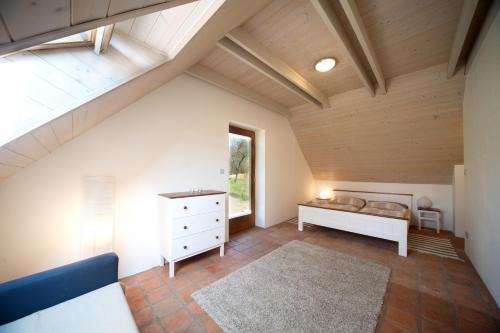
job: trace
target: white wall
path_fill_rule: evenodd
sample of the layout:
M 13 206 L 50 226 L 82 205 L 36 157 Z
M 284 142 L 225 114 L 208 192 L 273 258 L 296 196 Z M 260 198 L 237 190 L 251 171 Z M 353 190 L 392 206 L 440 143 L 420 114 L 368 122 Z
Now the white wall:
M 453 190 L 454 227 L 455 236 L 463 238 L 465 237 L 465 184 L 464 165 L 454 165 Z
M 416 224 L 416 202 L 419 197 L 425 195 L 430 198 L 433 203 L 433 207 L 441 209 L 443 213 L 443 224 L 442 229 L 452 231 L 453 229 L 453 190 L 452 185 L 428 184 L 414 184 L 392 183 L 359 182 L 339 181 L 316 181 L 316 196 L 323 190 L 331 191 L 334 189 L 342 189 L 394 193 L 413 194 L 413 223 Z M 424 224 L 424 226 L 435 228 L 434 223 Z
M 258 184 L 260 217 L 259 224 L 267 227 L 298 215 L 296 203 L 311 198 L 314 184 L 311 173 L 286 118 L 188 76 L 180 76 L 116 114 L 102 123 L 0 184 L 0 282 L 74 261 L 79 259 L 82 177 L 89 175 L 113 175 L 116 183 L 115 204 L 115 250 L 120 257 L 120 276 L 126 276 L 149 268 L 158 264 L 157 215 L 157 193 L 186 190 L 191 187 L 199 187 L 223 190 L 227 189 L 228 143 L 228 124 L 233 122 L 259 129 L 257 139 L 265 137 L 265 156 L 256 157 L 263 163 L 258 170 L 262 183 Z M 218 171 L 225 168 L 225 175 Z
M 467 74 L 464 98 L 464 129 L 465 171 L 466 232 L 470 235 L 466 241 L 466 252 L 496 301 L 500 305 L 500 194 L 500 44 L 499 40 L 500 32 L 500 12 L 498 12 Z

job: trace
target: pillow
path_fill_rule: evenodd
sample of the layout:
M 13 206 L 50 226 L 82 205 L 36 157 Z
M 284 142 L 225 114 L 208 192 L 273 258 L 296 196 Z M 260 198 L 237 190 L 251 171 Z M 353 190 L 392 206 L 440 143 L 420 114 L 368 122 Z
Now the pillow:
M 355 212 L 359 211 L 360 208 L 356 206 L 352 205 L 344 204 L 338 204 L 332 203 L 328 205 L 328 207 L 339 210 L 350 211 Z
M 408 207 L 406 205 L 398 203 L 393 202 L 379 201 L 368 201 L 366 205 L 366 207 L 382 209 L 387 210 L 401 211 L 405 211 Z
M 365 205 L 365 201 L 362 199 L 353 197 L 345 196 L 336 196 L 333 201 L 334 204 L 351 205 L 356 207 L 361 208 Z

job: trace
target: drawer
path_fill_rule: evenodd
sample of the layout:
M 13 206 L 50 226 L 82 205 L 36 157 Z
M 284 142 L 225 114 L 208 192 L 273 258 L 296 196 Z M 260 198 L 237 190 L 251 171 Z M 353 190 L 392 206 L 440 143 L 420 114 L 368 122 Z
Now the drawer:
M 174 260 L 185 257 L 190 255 L 218 245 L 222 245 L 224 242 L 224 227 L 214 229 L 203 232 L 189 236 L 176 239 L 172 240 L 172 256 Z
M 225 197 L 224 193 L 219 195 L 211 195 L 195 197 L 181 198 L 172 200 L 172 217 L 175 218 L 184 217 L 201 214 L 217 211 L 224 211 L 225 201 Z
M 191 235 L 208 230 L 213 229 L 220 227 L 224 227 L 225 223 L 225 211 L 216 211 L 216 212 L 179 218 L 172 220 L 172 238 L 174 239 Z

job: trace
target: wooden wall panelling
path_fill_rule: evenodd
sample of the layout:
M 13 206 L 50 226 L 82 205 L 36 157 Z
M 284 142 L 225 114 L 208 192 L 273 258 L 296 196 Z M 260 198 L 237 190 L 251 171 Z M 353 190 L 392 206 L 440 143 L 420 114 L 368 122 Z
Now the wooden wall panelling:
M 5 145 L 6 148 L 14 152 L 34 160 L 38 160 L 50 152 L 35 139 L 31 133 L 28 133 L 12 141 Z
M 319 102 L 320 102 L 322 107 L 329 107 L 328 97 L 322 92 L 304 78 L 280 58 L 276 56 L 266 48 L 258 41 L 243 29 L 240 27 L 233 30 L 229 33 L 226 36 L 241 47 L 267 65 L 286 79 L 294 84 Z
M 68 112 L 57 118 L 51 121 L 50 124 L 53 130 L 57 140 L 60 145 L 61 145 L 73 138 L 73 112 Z
M 198 64 L 188 69 L 186 72 L 190 75 L 197 78 L 214 85 L 252 102 L 262 106 L 272 111 L 274 111 L 283 115 L 289 115 L 288 108 L 255 92 L 240 84 L 227 78 L 220 74 L 204 66 Z
M 453 165 L 463 163 L 462 102 L 465 79 L 463 75 L 457 75 L 450 80 L 446 80 L 446 63 L 427 69 L 388 80 L 389 89 L 386 95 L 378 95 L 373 98 L 368 96 L 360 89 L 337 95 L 331 99 L 332 108 L 319 113 L 307 105 L 292 109 L 290 121 L 298 141 L 316 179 L 333 180 L 408 183 L 425 183 L 450 184 L 452 179 Z
M 53 152 L 58 146 L 59 148 L 59 143 L 50 123 L 48 123 L 36 129 L 31 132 L 34 137 L 44 148 L 50 152 Z
M 33 160 L 22 155 L 20 155 L 3 147 L 0 147 L 0 164 L 16 167 L 25 167 L 30 164 Z
M 367 31 L 356 4 L 355 0 L 341 0 L 340 3 L 352 27 L 366 58 L 377 81 L 379 87 L 382 93 L 386 93 L 385 79 L 374 49 Z
M 303 99 L 261 73 L 257 71 L 253 68 L 237 59 L 225 51 L 219 48 L 215 48 L 212 52 L 201 61 L 200 64 L 238 83 L 259 94 L 275 101 L 287 107 L 299 105 L 304 103 Z
M 110 0 L 71 0 L 71 24 L 73 25 L 85 22 L 103 18 L 107 16 Z
M 11 36 L 16 41 L 35 35 L 55 30 L 65 28 L 70 26 L 70 0 L 52 0 L 48 1 L 38 0 L 6 0 L 0 2 L 0 12 Z
M 343 49 L 345 54 L 347 54 L 350 61 L 353 67 L 357 72 L 359 77 L 364 84 L 371 96 L 375 96 L 375 90 L 373 85 L 356 51 L 348 37 L 343 26 L 334 11 L 328 0 L 311 0 L 311 2 L 330 32 L 335 38 Z
M 449 57 L 447 72 L 447 76 L 448 78 L 452 77 L 455 73 L 457 69 L 459 62 L 460 55 L 462 54 L 466 39 L 472 24 L 474 15 L 477 9 L 480 2 L 479 0 L 465 0 L 463 5 L 458 23 Z
M 66 27 L 55 29 L 39 28 L 40 32 L 33 29 L 28 35 L 20 39 L 10 43 L 5 43 L 0 45 L 0 55 L 18 51 L 33 46 L 37 45 L 60 38 L 86 31 L 102 26 L 112 24 L 132 18 L 156 12 L 195 1 L 193 0 L 173 0 L 151 6 L 130 10 L 125 12 L 99 19 L 81 23 L 71 26 L 67 25 Z M 16 17 L 18 22 L 25 22 L 24 16 L 20 14 Z M 0 5 L 14 3 L 14 0 L 10 0 L 6 2 L 0 2 Z M 67 16 L 68 23 L 70 19 L 69 10 Z M 4 14 L 0 6 L 0 14 Z M 28 2 L 28 0 L 23 0 L 23 2 Z M 64 0 L 55 0 L 59 2 Z M 6 27 L 9 27 L 8 22 Z M 49 32 L 42 32 L 42 30 Z M 69 0 L 66 0 L 69 4 Z

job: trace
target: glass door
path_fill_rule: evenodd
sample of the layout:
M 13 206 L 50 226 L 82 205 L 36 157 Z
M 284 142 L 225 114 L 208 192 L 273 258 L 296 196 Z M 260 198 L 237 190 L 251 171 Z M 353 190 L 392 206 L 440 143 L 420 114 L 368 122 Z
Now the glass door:
M 255 226 L 255 132 L 233 126 L 229 126 L 229 150 L 230 154 L 228 186 L 229 190 L 229 230 L 230 234 Z

